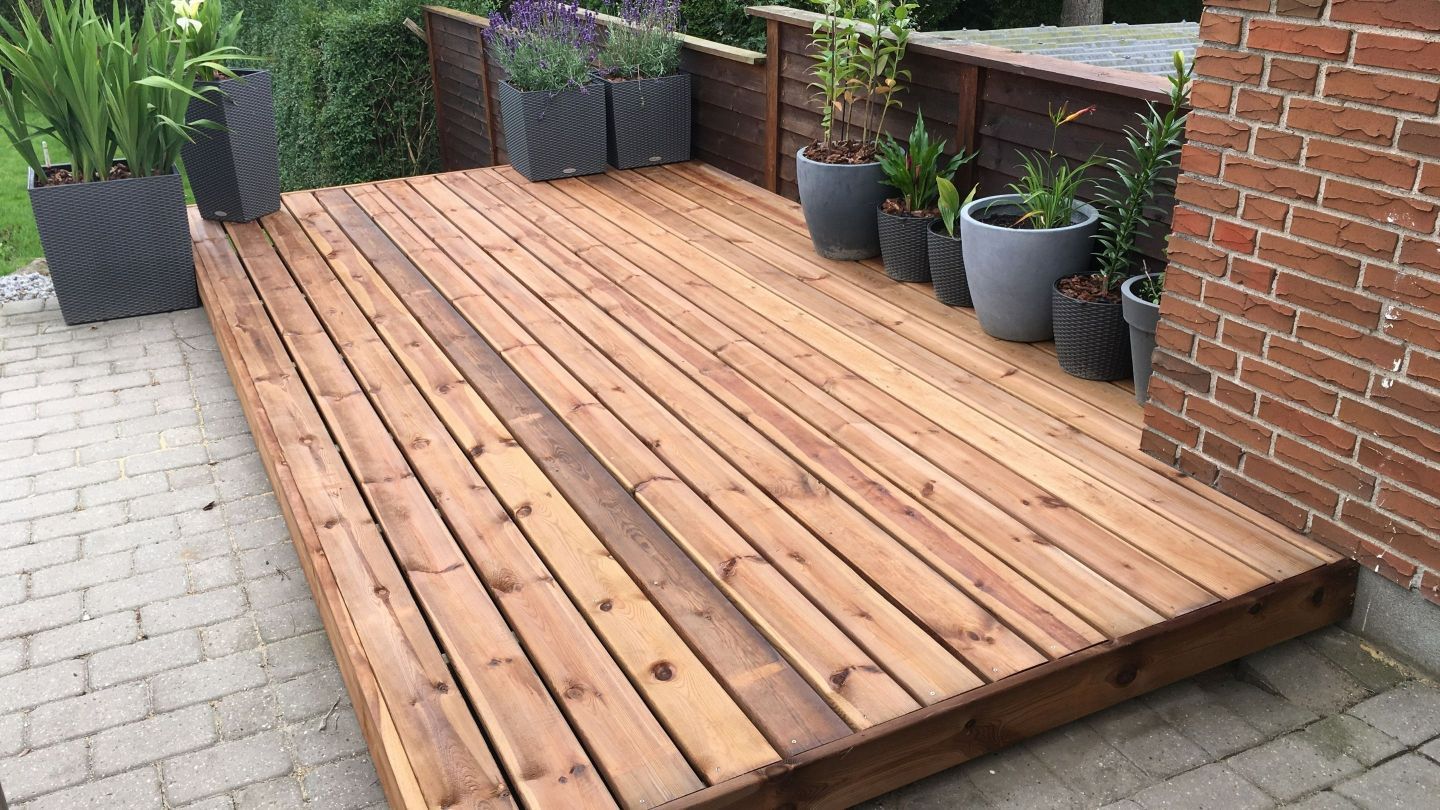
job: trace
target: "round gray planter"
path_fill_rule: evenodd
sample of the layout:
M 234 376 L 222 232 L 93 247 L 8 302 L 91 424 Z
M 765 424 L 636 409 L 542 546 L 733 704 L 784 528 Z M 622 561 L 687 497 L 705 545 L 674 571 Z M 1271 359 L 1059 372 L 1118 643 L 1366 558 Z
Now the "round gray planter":
M 863 164 L 826 164 L 810 160 L 803 155 L 803 148 L 796 153 L 798 187 L 806 223 L 816 252 L 824 258 L 847 260 L 868 259 L 880 254 L 880 245 L 876 209 L 892 192 L 884 183 L 885 176 L 879 162 Z
M 927 242 L 927 236 L 931 223 L 938 220 L 933 217 L 919 217 L 891 214 L 885 211 L 882 204 L 876 208 L 876 213 L 883 263 L 886 274 L 893 280 L 910 283 L 923 283 L 931 281 Z
M 277 211 L 281 203 L 276 130 L 270 71 L 236 70 L 237 79 L 197 82 L 197 93 L 203 87 L 219 88 L 189 102 L 187 121 L 211 120 L 222 129 L 198 129 L 193 135 L 193 140 L 182 147 L 183 162 L 199 212 L 206 219 L 243 222 Z
M 1020 214 L 1019 195 L 1002 195 L 975 200 L 961 210 L 961 232 L 965 271 L 977 316 L 985 333 L 1000 339 L 1022 342 L 1044 341 L 1053 338 L 1051 290 L 1058 279 L 1085 271 L 1091 262 L 1092 239 L 1098 228 L 1098 214 L 1093 207 L 1079 202 L 1075 209 L 1075 225 L 1043 230 L 1009 228 L 983 223 L 974 218 L 992 209 Z
M 1121 288 L 1124 317 L 1129 329 L 1134 384 L 1137 402 L 1143 404 L 1147 401 L 1152 364 L 1152 355 L 1156 344 L 1155 335 L 1159 319 L 1159 306 L 1137 296 L 1133 290 L 1134 286 L 1143 280 L 1145 276 L 1136 276 L 1124 282 Z

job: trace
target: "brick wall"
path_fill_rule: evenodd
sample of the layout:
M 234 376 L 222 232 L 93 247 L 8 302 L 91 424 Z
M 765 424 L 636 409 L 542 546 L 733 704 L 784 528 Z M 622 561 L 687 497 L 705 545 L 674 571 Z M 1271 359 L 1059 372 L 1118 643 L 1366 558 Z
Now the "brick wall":
M 1143 447 L 1149 452 L 1291 526 L 1348 553 L 1382 575 L 1440 603 L 1440 157 L 1440 0 L 1211 0 L 1204 14 L 1174 228 Z

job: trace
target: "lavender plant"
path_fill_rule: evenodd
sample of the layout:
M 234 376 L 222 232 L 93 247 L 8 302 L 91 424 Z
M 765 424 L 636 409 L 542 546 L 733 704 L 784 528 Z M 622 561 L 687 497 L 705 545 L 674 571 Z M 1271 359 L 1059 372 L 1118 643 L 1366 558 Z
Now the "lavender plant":
M 582 87 L 590 82 L 592 65 L 598 54 L 598 23 L 594 14 L 557 0 L 515 0 L 506 13 L 494 15 L 485 33 L 487 46 L 493 50 L 500 65 L 507 71 L 509 84 L 522 91 L 560 91 L 572 86 Z
M 680 11 L 680 0 L 621 0 L 618 15 L 623 23 L 608 26 L 606 42 L 599 59 L 609 75 L 631 79 L 658 78 L 676 73 L 679 64 L 681 44 L 678 34 Z

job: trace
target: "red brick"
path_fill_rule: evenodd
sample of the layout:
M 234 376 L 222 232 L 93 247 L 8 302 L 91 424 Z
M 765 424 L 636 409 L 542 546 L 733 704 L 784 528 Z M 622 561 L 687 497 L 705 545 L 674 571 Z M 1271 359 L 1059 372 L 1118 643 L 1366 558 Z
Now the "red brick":
M 1232 86 L 1209 81 L 1197 80 L 1192 86 L 1189 97 L 1189 102 L 1193 110 L 1209 111 L 1223 114 L 1228 113 L 1233 93 Z
M 1262 396 L 1258 412 L 1260 418 L 1275 427 L 1318 445 L 1342 453 L 1349 453 L 1356 444 L 1356 437 L 1344 427 L 1327 418 L 1312 415 L 1283 402 Z
M 1299 163 L 1305 140 L 1298 135 L 1269 128 L 1260 128 L 1256 133 L 1253 153 L 1259 157 L 1291 163 Z
M 1255 194 L 1246 194 L 1244 200 L 1243 216 L 1245 220 L 1264 227 L 1279 229 L 1283 228 L 1286 217 L 1289 211 L 1289 205 L 1282 201 Z
M 1204 299 L 1205 303 L 1217 309 L 1242 317 L 1255 324 L 1282 333 L 1290 333 L 1296 312 L 1293 307 L 1255 295 L 1240 288 L 1208 280 L 1205 286 Z
M 1332 489 L 1320 483 L 1265 457 L 1252 454 L 1246 459 L 1243 472 L 1248 477 L 1282 494 L 1325 512 L 1333 512 L 1339 502 L 1339 494 Z
M 1238 45 L 1241 37 L 1243 19 L 1240 15 L 1221 13 L 1206 9 L 1201 16 L 1199 33 L 1201 41 L 1214 42 L 1229 45 Z
M 1185 389 L 1202 393 L 1208 393 L 1213 375 L 1210 371 L 1168 352 L 1157 352 L 1152 359 L 1152 371 L 1163 375 Z
M 1423 193 L 1433 196 L 1440 197 L 1440 163 L 1429 163 L 1422 168 L 1417 190 Z
M 1374 571 L 1407 588 L 1417 569 L 1415 566 L 1384 547 L 1362 537 L 1354 531 L 1317 514 L 1312 520 L 1312 536 L 1329 546 L 1352 557 L 1368 570 Z
M 1431 123 L 1417 120 L 1407 120 L 1402 127 L 1399 139 L 1397 144 L 1401 150 L 1429 157 L 1440 157 L 1440 124 Z
M 1324 93 L 1325 97 L 1357 102 L 1428 115 L 1433 115 L 1440 106 L 1440 86 L 1433 81 L 1429 81 L 1339 67 L 1332 67 L 1327 70 Z
M 1392 307 L 1386 313 L 1380 327 L 1384 333 L 1396 339 L 1420 345 L 1440 345 L 1440 319 Z
M 1315 19 L 1319 18 L 1326 4 L 1326 0 L 1277 0 L 1275 10 L 1277 14 L 1294 17 Z
M 1397 234 L 1348 218 L 1341 217 L 1325 212 L 1297 208 L 1293 212 L 1290 231 L 1293 235 L 1324 243 L 1340 249 L 1366 254 L 1381 259 L 1390 259 L 1394 254 L 1400 238 Z M 1353 278 L 1346 283 L 1354 284 Z M 1346 282 L 1344 278 L 1335 280 Z
M 1214 371 L 1233 372 L 1238 368 L 1239 361 L 1238 356 L 1234 351 L 1207 340 L 1198 340 L 1196 346 L 1194 358 L 1197 365 Z
M 1428 537 L 1422 532 L 1357 501 L 1351 500 L 1346 502 L 1341 514 L 1347 525 L 1370 537 L 1381 544 L 1412 558 L 1440 558 L 1440 538 Z
M 1190 142 L 1237 150 L 1245 150 L 1249 147 L 1250 130 L 1246 125 L 1224 118 L 1217 117 L 1213 114 L 1193 111 L 1187 119 L 1186 140 Z
M 1165 377 L 1152 375 L 1148 389 L 1149 401 L 1153 402 L 1170 411 L 1178 412 L 1183 409 L 1185 392 Z
M 1225 344 L 1240 351 L 1258 355 L 1262 353 L 1267 332 L 1234 319 L 1226 318 L 1222 320 L 1222 339 Z
M 1339 22 L 1348 22 L 1419 31 L 1440 31 L 1440 3 L 1435 0 L 1332 0 L 1330 19 Z
M 1403 239 L 1399 256 L 1399 263 L 1404 266 L 1412 266 L 1440 273 L 1440 243 L 1432 238 L 1412 237 L 1407 236 Z
M 1192 396 L 1187 398 L 1185 415 L 1195 422 L 1229 439 L 1242 447 L 1254 450 L 1266 450 L 1270 442 L 1272 431 L 1248 417 L 1234 413 L 1211 402 L 1202 397 Z
M 1253 49 L 1273 51 L 1325 59 L 1343 59 L 1348 52 L 1350 37 L 1349 29 L 1258 18 L 1249 21 L 1246 46 Z
M 1217 245 L 1234 253 L 1247 254 L 1254 250 L 1257 232 L 1254 228 L 1227 221 L 1216 221 L 1212 237 L 1212 241 Z
M 1252 412 L 1258 399 L 1256 393 L 1227 378 L 1216 377 L 1213 395 L 1216 402 L 1229 407 L 1238 412 L 1248 414 Z
M 1408 374 L 1412 378 L 1436 387 L 1440 387 L 1440 355 L 1431 355 L 1412 350 L 1407 370 Z
M 1287 121 L 1290 127 L 1357 141 L 1389 145 L 1395 136 L 1397 121 L 1394 116 L 1305 98 L 1294 98 L 1290 101 Z
M 1296 199 L 1314 200 L 1320 191 L 1320 178 L 1297 169 L 1280 166 L 1236 155 L 1231 155 L 1226 158 L 1222 176 L 1224 180 L 1263 192 Z
M 1380 302 L 1347 289 L 1331 286 L 1308 276 L 1283 271 L 1277 274 L 1275 294 L 1280 300 L 1359 325 L 1368 327 L 1377 324 L 1381 307 Z
M 1169 320 L 1162 320 L 1157 326 L 1156 339 L 1157 349 L 1163 349 L 1181 356 L 1189 356 L 1193 350 L 1194 342 L 1196 338 L 1192 332 L 1187 331 L 1179 324 L 1189 325 L 1172 314 Z M 1172 306 L 1187 307 L 1194 307 L 1186 302 Z
M 1263 70 L 1263 59 L 1260 55 L 1236 51 L 1226 50 L 1202 45 L 1196 49 L 1194 66 L 1196 76 L 1248 84 L 1258 84 Z
M 1181 148 L 1180 167 L 1182 171 L 1213 177 L 1218 176 L 1221 165 L 1221 157 L 1219 152 L 1204 148 L 1196 144 L 1186 144 Z
M 1243 503 L 1264 513 L 1292 529 L 1300 530 L 1304 526 L 1307 512 L 1278 495 L 1238 476 L 1228 473 L 1221 473 L 1216 483 L 1218 489 Z
M 1417 424 L 1364 402 L 1347 398 L 1342 402 L 1339 414 L 1340 419 L 1376 441 L 1403 448 L 1409 453 L 1440 462 L 1440 431 Z
M 1304 62 L 1276 57 L 1271 59 L 1269 74 L 1265 84 L 1267 88 L 1303 94 L 1313 94 L 1318 83 L 1319 67 L 1316 63 Z
M 1393 266 L 1376 264 L 1369 267 L 1366 272 L 1364 289 L 1381 296 L 1398 300 L 1435 314 L 1440 315 L 1440 278 L 1427 274 L 1397 271 Z
M 1339 399 L 1338 394 L 1275 365 L 1251 358 L 1246 358 L 1240 378 L 1247 385 L 1290 402 L 1298 403 L 1326 415 L 1333 415 Z M 1278 362 L 1286 362 L 1286 358 L 1277 357 Z M 1278 350 L 1272 348 L 1272 354 Z
M 1185 474 L 1198 480 L 1208 485 L 1212 485 L 1218 476 L 1219 468 L 1213 461 L 1187 448 L 1181 448 L 1176 466 Z
M 1383 510 L 1393 513 L 1433 532 L 1440 533 L 1440 503 L 1427 499 L 1397 488 L 1387 483 L 1382 485 L 1375 504 Z
M 1201 296 L 1203 277 L 1196 273 L 1191 272 L 1177 266 L 1169 266 L 1167 270 L 1165 280 L 1165 296 L 1169 297 L 1174 295 L 1183 296 L 1198 301 Z
M 1356 64 L 1417 72 L 1440 73 L 1440 42 L 1368 32 L 1358 32 L 1354 48 L 1354 60 Z
M 1168 243 L 1167 256 L 1171 262 L 1209 275 L 1220 276 L 1225 273 L 1226 263 L 1226 254 L 1221 250 L 1211 245 L 1187 239 L 1173 238 Z
M 1231 282 L 1243 287 L 1263 293 L 1268 293 L 1271 288 L 1275 274 L 1275 269 L 1271 267 L 1240 256 L 1231 258 L 1231 266 L 1227 277 Z
M 1235 105 L 1235 114 L 1243 118 L 1268 123 L 1276 123 L 1281 119 L 1283 99 L 1281 95 L 1250 89 L 1242 89 L 1236 94 Z
M 1377 473 L 1381 479 L 1388 479 L 1417 490 L 1431 497 L 1440 497 L 1440 466 L 1431 461 L 1419 459 L 1388 446 L 1366 438 L 1361 444 L 1357 459 L 1360 465 Z
M 1373 474 L 1303 444 L 1284 435 L 1276 437 L 1275 456 L 1305 473 L 1329 484 L 1345 494 L 1365 499 L 1373 495 L 1377 479 Z
M 1419 164 L 1417 160 L 1404 156 L 1381 152 L 1351 144 L 1312 139 L 1306 152 L 1305 163 L 1307 167 L 1358 179 L 1369 180 L 1403 189 L 1410 189 L 1415 181 Z
M 1393 369 L 1405 353 L 1405 346 L 1368 331 L 1363 331 L 1309 312 L 1301 311 L 1297 317 L 1295 337 L 1305 342 L 1365 361 L 1384 369 Z
M 1184 176 L 1179 179 L 1176 195 L 1176 200 L 1199 209 L 1228 215 L 1234 213 L 1239 208 L 1240 194 L 1237 190 L 1193 177 Z
M 1330 180 L 1326 184 L 1322 203 L 1324 207 L 1357 215 L 1378 222 L 1424 233 L 1433 231 L 1440 213 L 1440 206 L 1411 196 L 1403 196 L 1373 189 L 1342 181 Z
M 1161 409 L 1151 403 L 1146 406 L 1144 423 L 1147 429 L 1159 432 L 1183 445 L 1193 447 L 1199 443 L 1200 429 L 1189 421 Z
M 1365 369 L 1339 358 L 1333 357 L 1282 335 L 1272 335 L 1267 356 L 1268 360 L 1279 364 L 1304 377 L 1350 390 L 1358 394 L 1364 394 L 1371 374 Z
M 1193 236 L 1203 239 L 1208 239 L 1213 219 L 1209 215 L 1184 207 L 1178 207 L 1173 211 L 1172 222 L 1172 229 L 1174 233 Z
M 1163 436 L 1152 430 L 1146 429 L 1141 433 L 1140 450 L 1168 465 L 1174 465 L 1179 445 L 1172 440 Z
M 1202 436 L 1201 451 L 1214 460 L 1233 469 L 1238 468 L 1246 454 L 1243 448 L 1214 432 L 1207 432 Z
M 1260 238 L 1257 256 L 1264 261 L 1351 287 L 1358 281 L 1362 263 L 1358 260 L 1274 234 L 1264 233 Z
M 1371 384 L 1370 399 L 1372 403 L 1400 412 L 1418 421 L 1430 424 L 1440 423 L 1440 394 L 1404 380 L 1378 376 Z

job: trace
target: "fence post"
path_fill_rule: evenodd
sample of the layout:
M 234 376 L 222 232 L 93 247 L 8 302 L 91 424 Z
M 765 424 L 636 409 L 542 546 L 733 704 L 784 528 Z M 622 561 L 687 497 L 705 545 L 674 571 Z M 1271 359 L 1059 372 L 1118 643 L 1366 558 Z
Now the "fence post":
M 482 93 L 490 156 L 491 165 L 500 165 L 497 135 L 493 107 L 488 58 L 488 53 L 485 41 L 484 31 L 482 28 L 479 45 L 480 72 L 482 84 Z
M 956 144 L 957 154 L 974 150 L 978 142 L 979 112 L 983 94 L 983 72 L 977 64 L 959 64 L 958 69 L 958 99 Z M 964 193 L 976 183 L 976 167 L 974 159 L 964 165 L 957 173 L 957 187 Z
M 435 41 L 434 16 L 431 10 L 427 8 L 422 10 L 424 22 L 424 32 L 432 84 L 432 97 L 435 113 L 438 149 L 442 168 L 448 172 L 451 168 L 448 146 L 448 137 L 439 90 L 438 59 L 432 51 Z
M 766 102 L 766 115 L 764 139 L 766 153 L 764 167 L 765 188 L 772 192 L 778 191 L 780 115 L 780 69 L 781 49 L 780 45 L 781 23 L 774 19 L 767 19 L 766 24 L 767 37 L 765 82 Z

